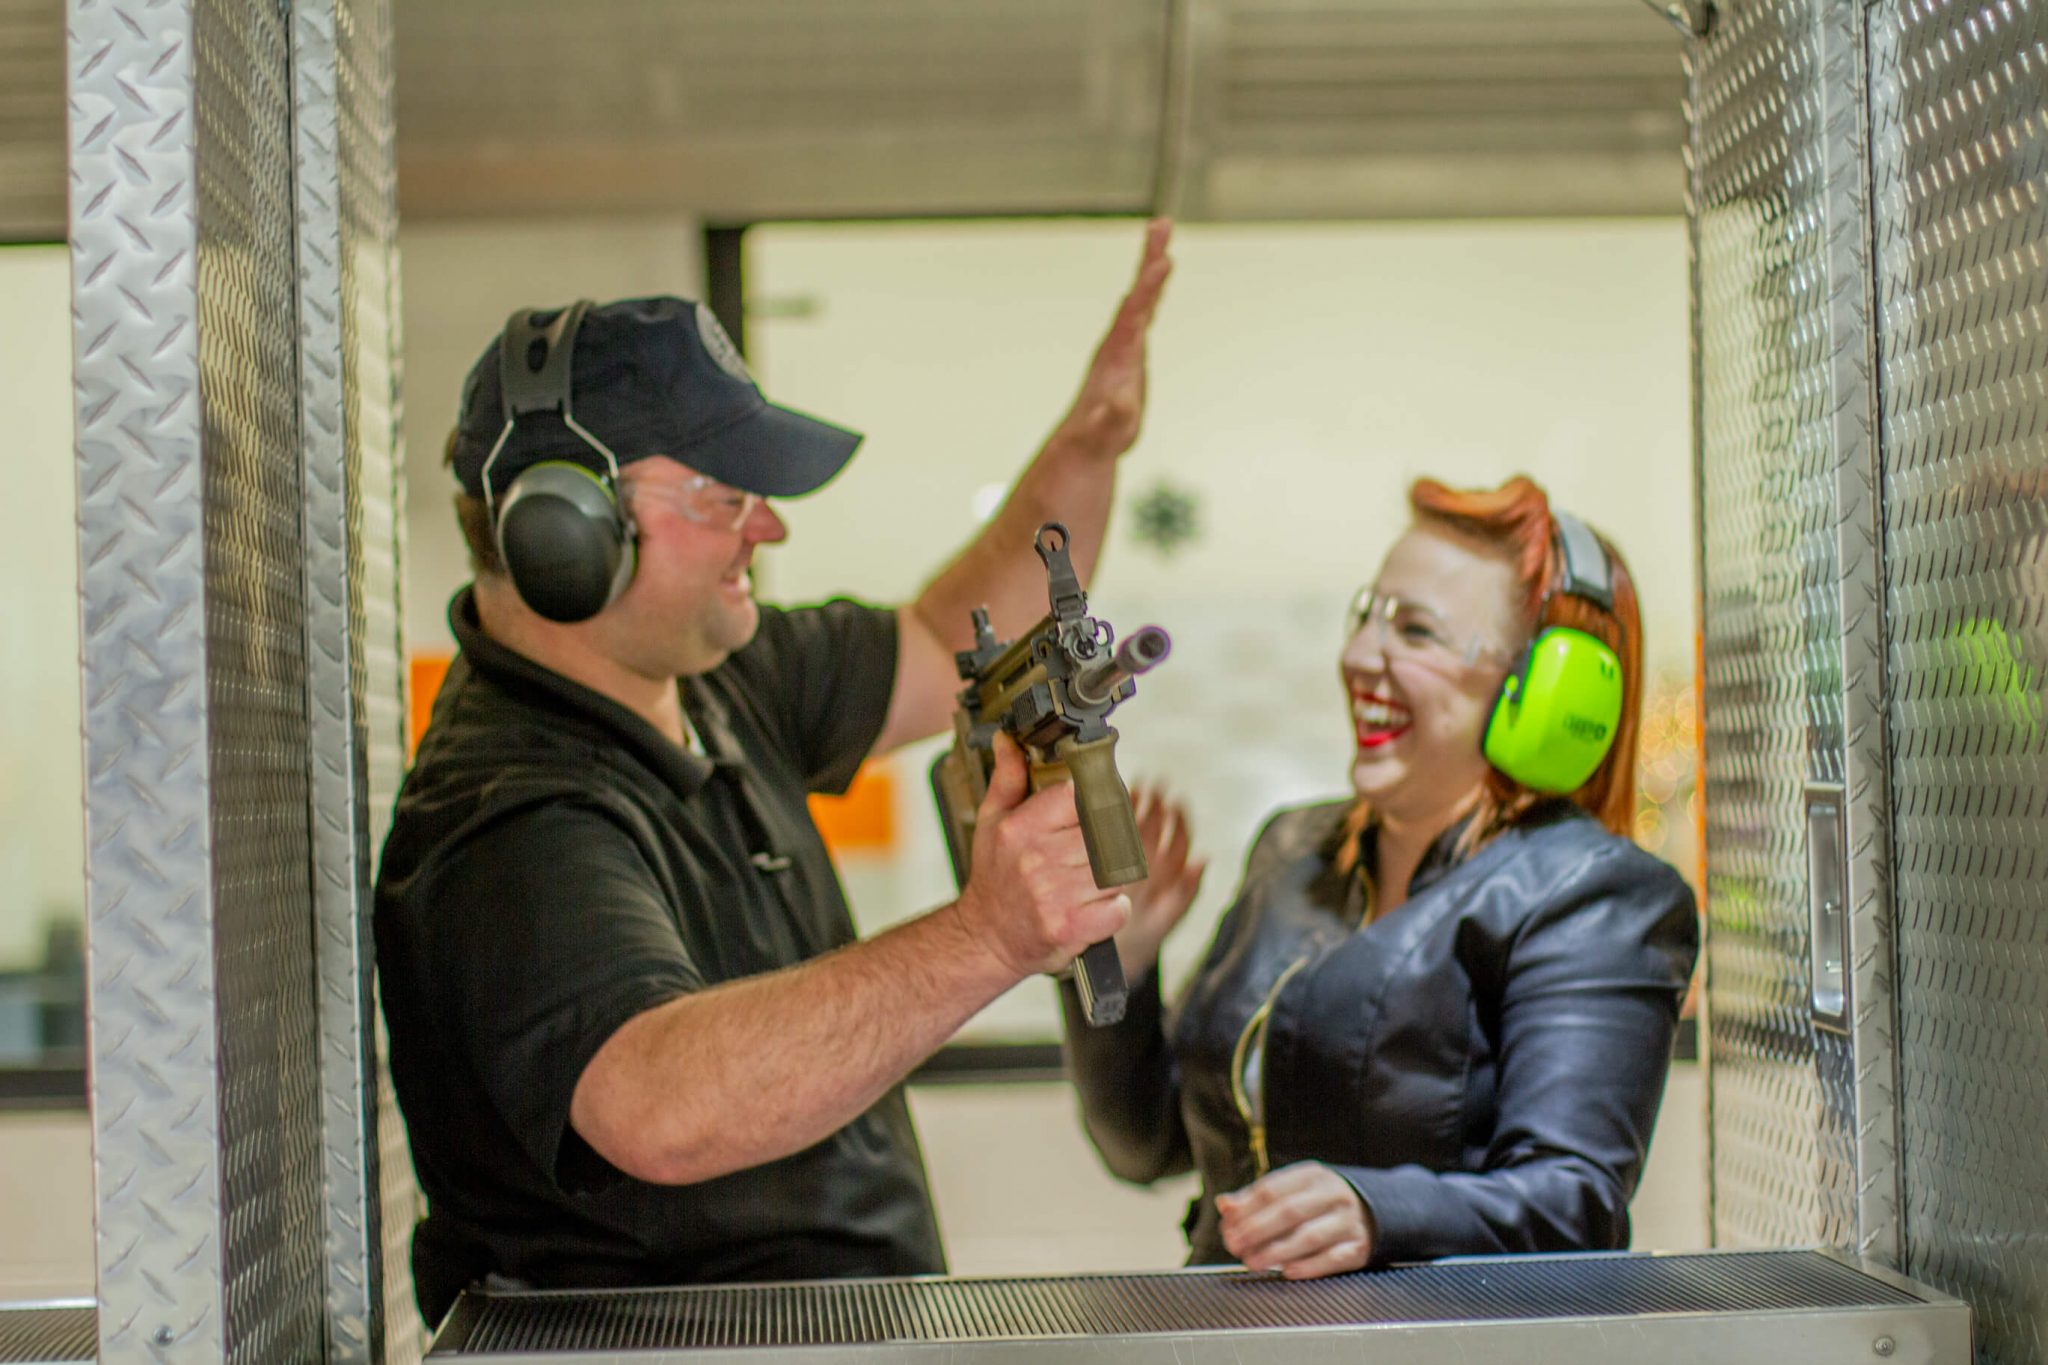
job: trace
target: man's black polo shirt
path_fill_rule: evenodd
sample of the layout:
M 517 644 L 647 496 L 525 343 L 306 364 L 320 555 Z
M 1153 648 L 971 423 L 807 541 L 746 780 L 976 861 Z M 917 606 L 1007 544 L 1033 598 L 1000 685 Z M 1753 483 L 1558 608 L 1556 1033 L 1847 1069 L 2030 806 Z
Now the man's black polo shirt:
M 378 961 L 394 1081 L 430 1214 L 415 1236 L 414 1267 L 422 1310 L 435 1322 L 462 1286 L 490 1271 L 543 1286 L 610 1286 L 941 1272 L 945 1266 L 916 1139 L 900 1087 L 822 1143 L 784 1159 L 696 1185 L 666 1188 L 629 1178 L 598 1156 L 569 1126 L 570 1097 L 584 1067 L 613 1031 L 638 1013 L 692 990 L 793 965 L 855 939 L 841 887 L 805 805 L 808 791 L 842 791 L 881 731 L 897 654 L 894 614 L 844 601 L 789 613 L 763 606 L 758 636 L 713 673 L 683 683 L 683 700 L 710 756 L 683 751 L 627 709 L 498 645 L 482 633 L 469 589 L 449 609 L 461 653 L 448 672 L 385 846 L 374 911 Z

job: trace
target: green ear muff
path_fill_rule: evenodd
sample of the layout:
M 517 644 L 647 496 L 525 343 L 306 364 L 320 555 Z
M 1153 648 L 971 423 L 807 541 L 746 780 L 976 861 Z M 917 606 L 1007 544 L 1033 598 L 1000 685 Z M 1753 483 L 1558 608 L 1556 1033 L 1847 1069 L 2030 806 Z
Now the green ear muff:
M 1552 626 L 1542 631 L 1530 646 L 1520 666 L 1506 677 L 1483 739 L 1483 753 L 1490 763 L 1511 779 L 1532 790 L 1548 794 L 1570 794 L 1590 779 L 1613 746 L 1622 712 L 1622 679 L 1619 661 L 1610 646 L 1583 631 Z

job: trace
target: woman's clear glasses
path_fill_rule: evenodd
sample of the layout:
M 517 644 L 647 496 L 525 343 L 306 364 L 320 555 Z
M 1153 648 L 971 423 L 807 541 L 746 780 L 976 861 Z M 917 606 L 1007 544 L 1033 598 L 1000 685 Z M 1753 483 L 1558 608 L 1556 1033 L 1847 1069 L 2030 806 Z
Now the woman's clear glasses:
M 1379 592 L 1369 586 L 1358 590 L 1347 613 L 1344 638 L 1347 645 L 1368 625 L 1379 628 L 1381 647 L 1391 658 L 1403 658 L 1440 667 L 1457 666 L 1469 667 L 1483 657 L 1506 663 L 1509 653 L 1476 633 L 1468 633 L 1455 628 L 1432 606 L 1406 598 Z

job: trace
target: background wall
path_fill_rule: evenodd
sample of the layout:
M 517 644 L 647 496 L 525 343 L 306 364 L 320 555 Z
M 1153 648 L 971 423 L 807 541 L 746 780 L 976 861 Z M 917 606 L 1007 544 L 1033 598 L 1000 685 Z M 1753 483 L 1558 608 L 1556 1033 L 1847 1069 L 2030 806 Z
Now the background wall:
M 673 216 L 429 223 L 402 228 L 405 407 L 403 427 L 407 451 L 406 639 L 414 653 L 453 651 L 445 617 L 448 598 L 469 576 L 466 554 L 454 521 L 451 499 L 457 486 L 441 460 L 464 378 L 511 311 L 518 307 L 558 305 L 584 296 L 598 300 L 662 293 L 696 295 L 702 291 L 701 230 L 693 218 Z
M 86 1112 L 75 1109 L 0 1114 L 0 1301 L 28 1301 L 93 1296 L 95 1280 L 91 1128 Z
M 40 964 L 48 921 L 77 923 L 83 904 L 83 823 L 80 779 L 77 560 L 70 373 L 70 274 L 67 248 L 52 245 L 0 247 L 0 314 L 10 321 L 0 332 L 0 401 L 8 415 L 7 452 L 11 493 L 0 501 L 0 733 L 0 971 Z
M 12 492 L 0 502 L 0 803 L 0 1067 L 40 1061 L 39 1000 L 59 987 L 40 975 L 53 927 L 60 936 L 79 934 L 84 893 L 76 531 L 72 419 L 69 252 L 61 244 L 0 247 L 0 352 L 0 409 L 8 414 L 7 462 Z M 0 1113 L 0 1300 L 91 1294 L 94 1271 L 90 1125 L 78 1098 L 69 1107 Z
M 1405 518 L 1401 489 L 1423 471 L 1468 484 L 1528 471 L 1618 540 L 1642 584 L 1654 670 L 1689 685 L 1692 629 L 1683 227 L 1656 222 L 1182 227 L 1175 274 L 1155 329 L 1151 417 L 1125 468 L 1112 546 L 1092 587 L 1094 608 L 1122 629 L 1155 620 L 1173 631 L 1176 651 L 1120 717 L 1128 772 L 1165 775 L 1190 804 L 1213 869 L 1195 916 L 1168 951 L 1170 980 L 1202 946 L 1258 818 L 1279 803 L 1341 792 L 1349 740 L 1334 668 L 1342 610 Z M 880 601 L 906 597 L 982 516 L 1063 408 L 1136 258 L 1135 221 L 758 227 L 748 234 L 750 356 L 770 396 L 869 431 L 864 452 L 828 491 L 786 506 L 792 538 L 759 559 L 764 595 L 788 601 L 846 589 Z M 0 555 L 16 556 L 1 659 L 0 859 L 25 859 L 0 885 L 56 887 L 0 903 L 0 959 L 40 949 L 38 908 L 79 877 L 76 621 L 67 355 L 68 266 L 61 247 L 0 250 L 0 301 L 10 317 L 44 321 L 0 333 L 23 495 L 1 507 Z M 668 217 L 416 225 L 403 231 L 409 648 L 446 650 L 445 599 L 467 575 L 439 456 L 464 374 L 514 305 L 701 289 L 701 236 L 693 219 Z M 1112 1182 L 1087 1147 L 1062 1086 L 924 1088 L 913 1095 L 957 1271 L 1155 1267 L 1178 1261 L 1186 1179 L 1141 1192 Z M 34 1176 L 0 1182 L 0 1297 L 91 1291 L 89 1136 L 82 1114 L 0 1120 L 0 1170 Z M 951 882 L 924 784 L 925 749 L 889 762 L 894 845 L 842 860 L 857 912 L 869 930 L 948 897 Z M 1702 1110 L 1696 1069 L 1677 1067 L 1637 1215 L 1639 1248 L 1703 1245 Z M 1029 981 L 970 1026 L 981 1039 L 1051 1037 L 1050 987 Z M 1194 500 L 1198 538 L 1170 553 L 1137 536 L 1137 508 L 1163 485 Z M 1665 857 L 1692 871 L 1689 819 L 1659 830 Z
M 1143 441 L 1125 466 L 1124 503 L 1163 478 L 1193 489 L 1206 505 L 1207 540 L 1165 563 L 1119 541 L 1092 586 L 1105 595 L 1169 586 L 1189 594 L 1272 597 L 1327 585 L 1336 599 L 1371 573 L 1386 536 L 1406 519 L 1400 490 L 1417 473 L 1476 483 L 1528 471 L 1630 550 L 1650 608 L 1653 652 L 1689 667 L 1692 640 L 1684 228 L 1681 220 L 1178 227 L 1172 248 L 1177 263 L 1154 327 L 1151 404 Z M 945 543 L 964 537 L 979 488 L 1006 482 L 1064 407 L 1136 261 L 1140 227 L 1133 219 L 1053 222 L 766 226 L 748 232 L 749 359 L 772 397 L 866 429 L 869 443 L 827 493 L 788 504 L 792 540 L 774 553 L 775 592 L 795 598 L 850 586 L 891 599 L 913 591 Z
M 1110 545 L 1091 586 L 1091 607 L 1124 631 L 1151 620 L 1171 630 L 1176 648 L 1117 718 L 1125 775 L 1165 781 L 1186 800 L 1212 868 L 1193 914 L 1166 949 L 1169 990 L 1204 946 L 1256 826 L 1278 805 L 1344 794 L 1352 741 L 1335 667 L 1344 608 L 1407 520 L 1404 488 L 1418 474 L 1478 486 L 1526 471 L 1612 538 L 1631 562 L 1643 603 L 1656 723 L 1645 740 L 1664 770 L 1645 786 L 1670 793 L 1667 809 L 1645 811 L 1643 841 L 1692 876 L 1695 860 L 1689 811 L 1693 595 L 1684 225 L 1677 220 L 1181 227 L 1174 240 L 1175 271 L 1154 326 L 1148 423 L 1124 465 Z M 1065 406 L 1136 262 L 1140 226 L 1132 220 L 1031 223 L 772 226 L 748 232 L 749 356 L 771 397 L 869 432 L 863 451 L 826 491 L 782 505 L 791 538 L 757 558 L 764 596 L 794 602 L 845 591 L 883 601 L 905 600 L 990 508 Z M 857 914 L 869 930 L 948 899 L 953 884 L 924 779 L 936 740 L 883 761 L 895 813 L 893 846 L 841 859 Z M 1057 1025 L 1050 982 L 1027 981 L 968 1026 L 980 1038 L 1053 1038 Z M 1193 500 L 1197 538 L 1170 551 L 1142 539 L 1143 510 L 1163 487 Z
M 1407 519 L 1403 490 L 1417 474 L 1482 485 L 1525 471 L 1611 536 L 1629 559 L 1642 593 L 1654 693 L 1646 787 L 1667 797 L 1639 822 L 1643 841 L 1692 875 L 1693 548 L 1683 223 L 1652 222 L 1185 227 L 1175 234 L 1176 270 L 1155 325 L 1146 433 L 1125 463 L 1110 547 L 1091 585 L 1091 607 L 1125 631 L 1151 620 L 1172 630 L 1175 652 L 1118 717 L 1125 773 L 1164 780 L 1187 801 L 1212 868 L 1195 911 L 1166 949 L 1169 992 L 1185 975 L 1232 890 L 1246 841 L 1276 805 L 1343 793 L 1351 739 L 1335 668 L 1343 609 Z M 906 599 L 990 508 L 1065 405 L 1136 259 L 1137 223 L 777 225 L 748 231 L 749 357 L 771 397 L 869 432 L 861 454 L 826 491 L 781 505 L 791 539 L 756 558 L 764 596 L 795 602 L 846 591 L 885 602 Z M 927 1087 L 912 1091 L 953 1270 L 968 1273 L 1160 1267 L 1185 1256 L 1178 1222 L 1195 1184 L 1185 1176 L 1142 1190 L 1110 1180 L 1087 1144 L 1064 1086 Z M 950 897 L 952 882 L 923 776 L 936 742 L 881 760 L 894 841 L 839 859 L 857 915 L 869 931 Z M 1705 1246 L 1704 1087 L 1696 1064 L 1675 1065 L 1643 1185 L 1632 1207 L 1637 1249 Z M 1051 984 L 1026 981 L 964 1030 L 983 1041 L 1056 1037 Z M 1197 538 L 1171 551 L 1143 539 L 1144 510 L 1163 487 L 1193 500 Z

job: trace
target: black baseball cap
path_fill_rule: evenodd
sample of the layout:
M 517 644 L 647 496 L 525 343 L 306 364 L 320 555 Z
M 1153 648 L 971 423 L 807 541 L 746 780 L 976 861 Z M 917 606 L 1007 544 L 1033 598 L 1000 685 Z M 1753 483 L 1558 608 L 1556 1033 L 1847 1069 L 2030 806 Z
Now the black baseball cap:
M 795 496 L 818 489 L 841 469 L 863 438 L 857 433 L 766 401 L 711 309 L 693 300 L 664 295 L 586 306 L 570 352 L 570 411 L 576 423 L 608 447 L 621 465 L 662 454 L 736 488 L 767 496 Z M 490 475 L 493 495 L 502 494 L 519 472 L 546 459 L 568 459 L 603 472 L 606 462 L 556 412 L 523 412 L 506 431 L 509 416 L 500 375 L 502 331 L 473 366 L 464 385 L 451 464 L 465 492 L 481 498 L 485 463 L 503 435 Z M 568 309 L 521 310 L 530 327 L 545 328 Z M 538 372 L 545 357 L 536 352 L 525 357 Z

